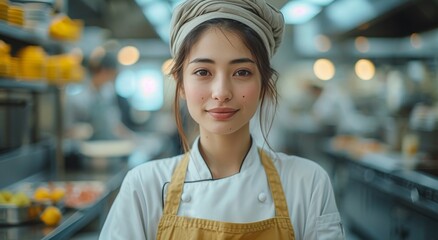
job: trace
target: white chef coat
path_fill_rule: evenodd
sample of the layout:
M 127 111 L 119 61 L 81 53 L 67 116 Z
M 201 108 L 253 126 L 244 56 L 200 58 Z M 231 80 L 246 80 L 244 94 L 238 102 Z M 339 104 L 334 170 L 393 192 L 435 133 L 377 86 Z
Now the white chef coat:
M 121 114 L 117 104 L 117 100 L 115 90 L 112 82 L 105 83 L 100 89 L 96 89 L 91 82 L 85 82 L 80 84 L 68 86 L 66 98 L 66 110 L 65 127 L 68 128 L 79 122 L 89 123 L 93 128 L 93 135 L 90 137 L 94 140 L 110 140 L 119 138 L 114 132 L 120 123 L 121 125 Z
M 239 173 L 225 178 L 213 179 L 209 170 L 199 151 L 198 145 L 199 137 L 193 144 L 178 215 L 190 217 L 238 223 L 253 222 L 274 217 L 275 213 L 273 199 L 268 185 L 267 178 L 254 141 L 242 165 Z M 321 167 L 312 161 L 298 157 L 274 152 L 264 149 L 272 159 L 281 179 L 296 239 L 344 239 L 343 231 L 341 223 L 329 177 Z M 170 158 L 152 161 L 140 165 L 129 171 L 113 204 L 101 232 L 100 239 L 104 240 L 115 239 L 156 239 L 157 227 L 162 213 L 167 187 L 175 168 L 182 159 L 181 155 Z

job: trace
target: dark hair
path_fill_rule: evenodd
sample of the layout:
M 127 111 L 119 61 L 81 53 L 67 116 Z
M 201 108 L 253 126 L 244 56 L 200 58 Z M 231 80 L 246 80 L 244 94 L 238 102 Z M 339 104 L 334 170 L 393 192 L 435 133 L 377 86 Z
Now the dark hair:
M 255 31 L 243 23 L 234 20 L 221 18 L 219 19 L 213 19 L 200 24 L 187 35 L 176 55 L 174 59 L 174 63 L 170 72 L 170 74 L 176 79 L 176 87 L 174 101 L 174 110 L 176 123 L 184 151 L 186 152 L 190 149 L 188 141 L 183 128 L 183 122 L 180 113 L 179 93 L 183 84 L 183 66 L 187 56 L 189 55 L 191 48 L 199 39 L 202 34 L 208 29 L 215 27 L 237 33 L 241 38 L 244 43 L 256 58 L 256 63 L 261 75 L 262 84 L 261 89 L 261 107 L 259 117 L 261 124 L 267 115 L 264 114 L 265 99 L 266 96 L 270 97 L 275 111 L 278 103 L 277 97 L 276 82 L 278 78 L 278 73 L 272 68 L 267 50 L 261 39 Z M 273 120 L 271 118 L 271 124 L 268 126 L 261 125 L 263 135 L 265 142 Z
M 104 69 L 118 70 L 118 62 L 114 52 L 105 52 L 104 54 L 97 56 L 91 57 L 88 61 L 88 67 L 91 73 L 96 73 Z

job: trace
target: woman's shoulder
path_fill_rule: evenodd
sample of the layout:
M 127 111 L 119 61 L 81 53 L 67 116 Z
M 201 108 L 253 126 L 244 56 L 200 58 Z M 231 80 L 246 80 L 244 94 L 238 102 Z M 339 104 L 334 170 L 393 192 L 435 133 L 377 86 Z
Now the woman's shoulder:
M 307 178 L 311 177 L 316 178 L 324 178 L 328 177 L 327 172 L 316 162 L 309 159 L 294 155 L 283 153 L 284 152 L 267 151 L 274 163 L 281 176 L 282 175 L 293 175 L 296 177 L 302 177 Z
M 146 183 L 157 182 L 163 182 L 170 181 L 170 179 L 174 170 L 182 158 L 182 155 L 175 156 L 166 158 L 151 160 L 147 162 L 141 164 L 131 169 L 128 174 L 130 178 L 138 179 L 142 182 L 148 182 Z

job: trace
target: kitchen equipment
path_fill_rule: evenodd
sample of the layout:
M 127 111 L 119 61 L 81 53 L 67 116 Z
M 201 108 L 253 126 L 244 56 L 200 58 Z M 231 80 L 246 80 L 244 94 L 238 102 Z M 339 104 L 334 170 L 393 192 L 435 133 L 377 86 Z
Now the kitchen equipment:
M 38 220 L 39 215 L 42 211 L 44 206 L 42 204 L 34 203 L 30 204 L 32 205 L 26 206 L 17 206 L 10 204 L 0 204 L 0 225 L 11 225 L 23 223 L 30 222 Z
M 65 188 L 55 188 L 59 186 L 50 183 L 42 184 L 32 183 L 21 183 L 12 189 L 1 191 L 0 192 L 2 199 L 0 203 L 0 225 L 14 225 L 32 222 L 40 222 L 40 215 L 47 207 L 52 206 L 57 207 L 60 211 L 64 211 L 65 205 Z M 43 189 L 42 187 L 47 190 L 46 194 L 42 194 L 43 192 L 37 190 Z
M 119 157 L 128 156 L 134 149 L 135 145 L 133 141 L 129 140 L 94 140 L 90 141 L 84 141 L 80 143 L 79 148 L 81 153 L 85 156 L 97 158 L 99 157 L 103 158 L 110 157 Z
M 86 169 L 106 170 L 107 169 L 115 166 L 123 159 L 127 157 L 134 151 L 135 147 L 135 143 L 130 140 L 91 140 L 89 141 L 83 141 L 79 143 L 78 151 L 81 156 L 80 159 L 82 167 Z
M 419 139 L 419 151 L 427 154 L 429 159 L 438 160 L 438 129 L 434 129 L 429 131 L 419 130 L 416 131 L 417 134 Z
M 30 107 L 28 103 L 24 100 L 13 99 L 1 100 L 0 98 L 0 152 L 6 151 L 12 149 L 17 148 L 21 146 L 25 143 L 29 141 L 30 132 L 29 117 L 30 111 Z
M 414 109 L 410 117 L 409 125 L 412 130 L 418 136 L 419 142 L 419 151 L 427 154 L 429 158 L 434 160 L 438 160 L 438 107 L 434 107 L 425 105 L 418 104 Z
M 402 149 L 402 143 L 403 137 L 407 132 L 409 129 L 409 119 L 405 117 L 395 116 L 390 116 L 385 119 L 384 128 L 384 139 L 385 143 L 389 146 L 390 150 L 397 151 L 401 151 Z

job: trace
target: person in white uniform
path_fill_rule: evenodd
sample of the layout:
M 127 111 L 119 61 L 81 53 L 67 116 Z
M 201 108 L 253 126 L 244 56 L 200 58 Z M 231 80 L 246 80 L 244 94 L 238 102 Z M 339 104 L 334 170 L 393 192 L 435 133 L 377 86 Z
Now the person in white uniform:
M 275 86 L 277 74 L 269 62 L 281 41 L 284 27 L 283 14 L 263 0 L 187 0 L 174 10 L 171 26 L 171 52 L 174 58 L 174 64 L 171 73 L 176 81 L 175 112 L 177 124 L 186 153 L 175 157 L 147 162 L 129 171 L 111 208 L 100 234 L 101 240 L 118 239 L 306 239 L 344 239 L 342 226 L 329 177 L 323 169 L 313 161 L 272 151 L 267 143 L 258 146 L 250 134 L 250 120 L 260 107 L 259 119 L 264 115 L 266 107 L 276 107 L 277 97 Z M 185 100 L 190 115 L 199 126 L 199 136 L 190 146 L 186 139 L 178 109 L 180 99 Z
M 94 140 L 113 140 L 123 137 L 121 129 L 127 129 L 121 121 L 121 113 L 117 103 L 117 98 L 113 82 L 118 73 L 118 63 L 115 55 L 105 52 L 99 55 L 91 56 L 88 62 L 89 76 L 90 79 L 79 84 L 71 85 L 67 87 L 66 108 L 66 123 L 65 121 L 66 135 L 69 137 L 74 138 L 84 124 L 90 125 L 92 132 L 91 136 L 85 137 Z

